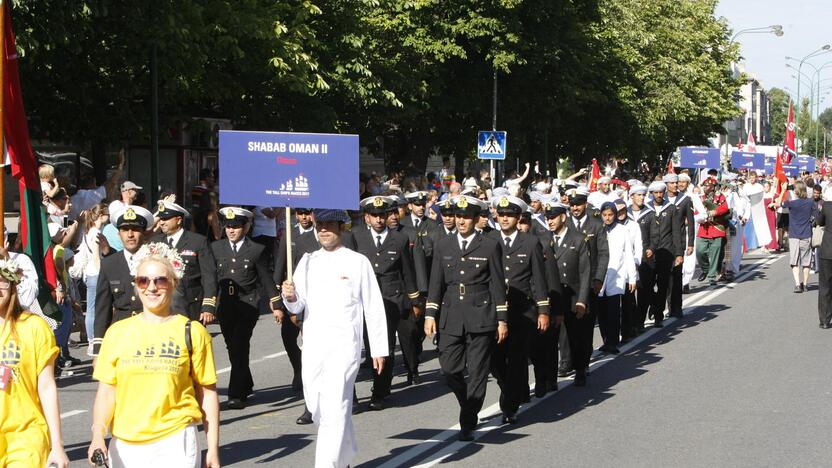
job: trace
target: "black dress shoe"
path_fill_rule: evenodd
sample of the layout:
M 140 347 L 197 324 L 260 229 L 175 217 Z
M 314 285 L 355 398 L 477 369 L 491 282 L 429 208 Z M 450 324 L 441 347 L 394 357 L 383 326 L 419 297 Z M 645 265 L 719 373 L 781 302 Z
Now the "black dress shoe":
M 653 325 L 654 328 L 663 328 L 663 325 L 661 321 L 656 321 Z
M 830 327 L 830 325 L 828 324 L 820 323 L 819 326 L 819 328 L 824 329 L 829 329 Z
M 574 373 L 574 369 L 564 367 L 560 367 L 558 370 L 558 377 L 568 377 L 573 371 Z
M 406 385 L 410 386 L 411 385 L 417 385 L 421 383 L 421 381 L 420 376 L 418 371 L 414 372 L 409 372 L 407 378 Z
M 795 293 L 802 293 L 803 291 L 801 287 L 796 285 L 793 291 Z
M 385 407 L 384 399 L 383 398 L 373 397 L 370 402 L 368 406 L 368 409 L 372 411 L 380 411 L 384 409 Z
M 704 272 L 699 275 L 698 280 L 699 282 L 703 282 L 707 278 L 707 274 L 708 273 Z
M 308 425 L 313 423 L 312 416 L 310 412 L 305 408 L 304 412 L 301 416 L 297 418 L 296 423 L 296 424 L 301 425 Z
M 716 280 L 714 279 L 713 279 L 709 281 L 709 286 L 716 286 L 718 284 Z
M 543 382 L 536 382 L 534 392 L 536 398 L 541 398 L 545 395 L 547 391 L 546 388 L 546 384 Z
M 474 435 L 473 430 L 469 429 L 463 429 L 459 431 L 458 440 L 461 441 L 473 441 L 474 439 Z
M 610 346 L 607 351 L 608 353 L 616 355 L 620 353 L 620 351 L 617 347 L 611 346 Z
M 241 399 L 235 398 L 233 398 L 229 400 L 228 399 L 227 406 L 228 409 L 239 410 L 245 409 L 246 405 L 244 401 Z
M 550 381 L 552 382 L 547 382 L 546 386 L 547 392 L 557 392 L 558 388 L 558 385 L 556 381 Z
M 574 385 L 577 387 L 585 387 L 587 383 L 587 377 L 585 373 L 579 373 L 575 375 Z
M 684 285 L 682 290 L 682 294 L 688 294 L 690 293 L 690 289 L 689 285 Z
M 517 420 L 516 412 L 504 411 L 503 414 L 502 419 L 502 423 L 505 424 L 514 424 L 518 421 Z

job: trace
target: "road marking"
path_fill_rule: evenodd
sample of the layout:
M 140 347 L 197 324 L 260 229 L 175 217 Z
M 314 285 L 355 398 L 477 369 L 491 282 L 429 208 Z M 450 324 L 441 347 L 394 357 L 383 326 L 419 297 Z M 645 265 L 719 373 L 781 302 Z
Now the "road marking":
M 89 412 L 86 410 L 72 410 L 61 414 L 60 417 L 62 419 L 81 414 Z
M 429 457 L 416 466 L 408 462 L 446 442 L 457 435 L 461 426 L 457 424 L 420 443 L 381 465 L 380 468 L 391 468 L 401 466 L 413 466 L 417 468 L 427 468 L 437 465 L 458 452 L 472 442 L 455 441 Z M 683 308 L 683 315 L 691 315 L 701 306 L 709 302 L 724 292 L 731 290 L 740 282 L 749 277 L 758 269 L 769 265 L 783 258 L 783 254 L 772 257 L 757 259 L 754 263 L 746 264 L 748 268 L 740 274 L 730 283 L 715 287 L 710 287 L 689 297 L 687 306 Z M 495 403 L 479 412 L 478 419 L 487 421 L 480 424 L 474 432 L 475 441 L 489 432 L 503 425 L 500 416 L 499 403 Z M 530 403 L 522 405 L 517 414 L 521 414 L 533 408 L 538 404 L 572 385 L 575 378 L 571 377 L 558 381 L 558 392 L 548 394 L 542 398 L 535 398 Z M 620 348 L 621 356 L 663 329 L 652 328 Z M 607 355 L 599 359 L 597 350 L 592 354 L 595 359 L 590 365 L 590 371 L 594 371 L 615 359 L 616 355 Z M 669 317 L 664 320 L 665 327 L 674 323 L 679 319 Z
M 253 364 L 258 363 L 286 355 L 287 353 L 286 351 L 282 351 L 282 352 L 271 354 L 258 359 L 253 360 L 248 364 Z M 229 367 L 225 367 L 218 370 L 216 372 L 218 375 L 230 372 L 231 368 L 229 365 Z

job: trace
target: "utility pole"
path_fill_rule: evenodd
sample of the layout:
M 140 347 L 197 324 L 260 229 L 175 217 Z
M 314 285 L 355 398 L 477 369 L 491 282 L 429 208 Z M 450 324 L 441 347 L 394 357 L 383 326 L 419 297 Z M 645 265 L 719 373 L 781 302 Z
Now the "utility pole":
M 493 87 L 492 110 L 492 130 L 495 131 L 497 130 L 497 104 L 498 82 L 498 73 L 496 68 L 494 68 L 493 75 Z M 492 189 L 497 187 L 498 181 L 496 177 L 495 167 L 495 163 L 493 159 L 490 162 L 490 169 L 492 184 Z

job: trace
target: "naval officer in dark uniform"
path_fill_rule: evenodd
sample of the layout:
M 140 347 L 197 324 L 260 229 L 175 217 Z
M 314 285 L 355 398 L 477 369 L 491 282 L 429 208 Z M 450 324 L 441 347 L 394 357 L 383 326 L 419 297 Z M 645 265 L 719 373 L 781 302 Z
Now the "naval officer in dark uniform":
M 353 234 L 354 250 L 366 256 L 372 266 L 384 301 L 388 333 L 389 359 L 382 372 L 373 374 L 372 396 L 369 405 L 370 410 L 382 410 L 385 406 L 385 399 L 390 393 L 394 365 L 393 360 L 397 330 L 401 320 L 406 320 L 411 315 L 421 315 L 420 293 L 417 287 L 415 270 L 408 236 L 388 227 L 388 218 L 393 210 L 397 210 L 397 203 L 394 198 L 382 196 L 372 196 L 360 201 L 361 208 L 368 216 L 368 229 L 358 229 Z M 410 341 L 418 338 L 407 333 L 401 333 L 398 338 L 402 343 L 402 349 L 416 347 Z
M 545 213 L 552 235 L 553 256 L 550 261 L 556 262 L 557 279 L 552 279 L 560 283 L 560 293 L 556 297 L 552 307 L 564 315 L 563 324 L 567 332 L 571 358 L 576 372 L 575 386 L 586 386 L 587 370 L 592 352 L 592 337 L 594 329 L 594 317 L 588 312 L 588 304 L 590 296 L 591 260 L 587 238 L 579 231 L 568 227 L 567 212 L 570 208 L 560 203 L 547 204 Z
M 524 201 L 514 196 L 504 195 L 491 201 L 496 208 L 499 229 L 488 234 L 502 244 L 508 305 L 508 324 L 511 332 L 505 342 L 496 346 L 492 359 L 492 372 L 496 377 L 501 389 L 500 405 L 504 423 L 514 423 L 520 404 L 529 402 L 528 365 L 530 356 L 535 365 L 539 365 L 539 356 L 530 353 L 538 334 L 545 333 L 549 326 L 549 300 L 543 253 L 539 238 L 533 234 L 521 233 L 517 227 L 521 215 L 528 207 Z
M 243 409 L 248 397 L 253 391 L 253 381 L 249 365 L 250 340 L 259 315 L 258 310 L 258 284 L 268 294 L 270 306 L 273 310 L 277 307 L 278 293 L 267 264 L 267 255 L 263 246 L 247 238 L 253 216 L 250 211 L 237 207 L 226 207 L 220 210 L 220 216 L 225 224 L 224 230 L 227 238 L 214 241 L 211 246 L 216 263 L 219 296 L 217 310 L 221 331 L 225 340 L 231 364 L 231 372 L 228 390 L 228 409 Z
M 122 251 L 114 252 L 102 259 L 96 291 L 93 348 L 93 357 L 97 355 L 106 332 L 111 324 L 141 312 L 143 307 L 135 290 L 134 279 L 135 274 L 132 257 L 146 241 L 149 229 L 153 226 L 154 221 L 152 213 L 140 206 L 126 205 L 111 215 L 111 222 L 117 228 L 124 247 Z
M 184 220 L 188 215 L 187 210 L 172 201 L 160 200 L 155 216 L 159 219 L 160 232 L 153 236 L 151 241 L 166 243 L 178 251 L 185 265 L 185 272 L 173 297 L 172 310 L 176 313 L 187 316 L 192 320 L 201 321 L 205 326 L 215 320 L 216 297 L 216 265 L 211 249 L 205 236 L 184 229 Z
M 504 270 L 501 245 L 494 239 L 476 233 L 475 226 L 487 203 L 470 196 L 457 196 L 450 202 L 455 206 L 457 234 L 440 238 L 435 245 L 426 309 L 425 332 L 430 338 L 439 331 L 439 359 L 442 373 L 460 405 L 460 441 L 473 441 L 473 432 L 478 421 L 477 415 L 484 401 L 492 351 L 495 344 L 503 344 L 509 332 Z M 466 368 L 468 372 L 468 382 L 465 378 Z

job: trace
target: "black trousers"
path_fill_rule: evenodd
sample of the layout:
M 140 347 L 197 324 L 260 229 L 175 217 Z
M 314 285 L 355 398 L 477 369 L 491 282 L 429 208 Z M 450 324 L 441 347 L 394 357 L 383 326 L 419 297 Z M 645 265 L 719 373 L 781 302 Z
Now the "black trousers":
M 639 270 L 640 286 L 637 291 L 637 315 L 634 326 L 637 331 L 643 330 L 644 324 L 647 317 L 649 307 L 652 303 L 654 294 L 654 264 L 643 259 L 638 269 Z
M 588 308 L 586 313 L 579 319 L 572 309 L 577 299 L 574 291 L 570 287 L 565 287 L 558 301 L 557 310 L 564 310 L 563 324 L 558 328 L 565 329 L 568 336 L 568 350 L 570 354 L 573 367 L 577 373 L 583 373 L 588 367 L 593 349 L 592 343 L 596 316 L 592 309 Z M 556 347 L 553 355 L 557 358 L 558 349 Z M 556 337 L 560 334 L 560 330 L 555 330 Z M 555 339 L 556 346 L 559 340 Z
M 462 336 L 454 336 L 441 332 L 438 346 L 440 367 L 448 386 L 454 393 L 460 406 L 459 424 L 463 430 L 473 430 L 478 422 L 478 413 L 482 408 L 485 396 L 492 352 L 495 342 L 495 331 L 480 333 L 466 333 Z M 468 373 L 468 381 L 466 382 L 464 373 L 467 367 Z
M 385 307 L 387 328 L 388 348 L 388 356 L 386 360 L 381 374 L 374 371 L 373 375 L 372 398 L 384 398 L 390 394 L 393 372 L 395 365 L 395 355 L 396 333 L 398 327 L 401 310 L 399 306 L 385 299 Z M 365 338 L 366 336 L 366 324 L 365 326 Z
M 818 257 L 819 278 L 818 279 L 819 290 L 818 297 L 818 305 L 819 319 L 821 324 L 829 324 L 832 319 L 832 259 L 826 259 Z
M 671 282 L 669 304 L 669 312 L 671 316 L 682 316 L 682 300 L 683 264 L 672 267 Z
M 622 295 L 612 295 L 600 298 L 599 305 L 599 309 L 597 313 L 599 327 L 604 345 L 617 348 L 620 342 L 621 324 L 621 307 Z
M 237 300 L 233 297 L 222 297 L 219 324 L 225 341 L 231 365 L 230 379 L 228 389 L 228 398 L 245 399 L 253 392 L 253 380 L 249 365 L 250 355 L 250 342 L 258 317 L 257 308 L 247 303 Z
M 551 316 L 550 321 L 550 326 L 545 333 L 535 333 L 531 343 L 530 356 L 533 366 L 536 385 L 544 383 L 548 386 L 553 386 L 557 381 L 557 370 L 559 363 L 558 354 L 560 327 L 554 325 L 555 316 Z M 510 326 L 509 336 L 512 332 Z
M 507 339 L 501 344 L 495 345 L 491 361 L 491 371 L 501 388 L 500 405 L 502 412 L 515 413 L 521 404 L 530 402 L 530 392 L 528 366 L 530 354 L 537 334 L 537 321 L 517 311 L 509 310 L 509 317 L 517 317 L 509 322 L 509 333 Z
M 285 312 L 285 318 L 282 323 L 281 328 L 281 337 L 294 374 L 293 378 L 300 378 L 301 372 L 301 350 L 298 344 L 298 338 L 300 335 L 300 328 L 289 320 L 290 314 L 289 312 Z
M 662 323 L 664 316 L 664 311 L 668 294 L 668 289 L 670 285 L 673 257 L 672 253 L 663 249 L 654 253 L 654 258 L 651 270 L 647 276 L 642 278 L 643 288 L 651 295 L 650 310 L 653 314 L 655 323 Z
M 638 325 L 639 309 L 637 293 L 627 291 L 622 298 L 621 325 L 621 334 L 623 339 L 630 339 L 638 335 Z M 643 319 L 640 323 L 643 324 Z
M 417 319 L 409 310 L 401 317 L 398 323 L 398 335 L 404 364 L 409 374 L 417 373 L 420 362 L 420 357 L 423 350 L 424 330 L 424 314 Z

